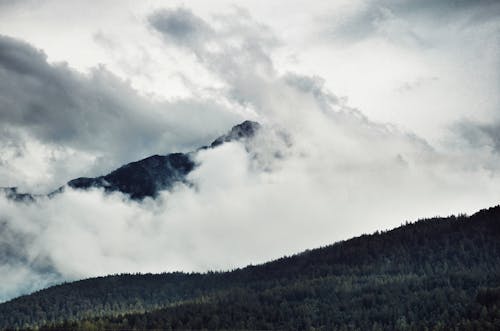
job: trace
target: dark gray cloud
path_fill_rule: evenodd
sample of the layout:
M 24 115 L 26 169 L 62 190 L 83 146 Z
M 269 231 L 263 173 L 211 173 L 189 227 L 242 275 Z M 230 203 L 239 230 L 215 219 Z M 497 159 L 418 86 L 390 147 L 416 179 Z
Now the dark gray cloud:
M 500 6 L 499 2 L 496 0 L 441 0 L 437 1 L 433 0 L 408 0 L 404 1 L 394 0 L 388 0 L 381 2 L 385 5 L 397 12 L 406 14 L 417 13 L 426 13 L 424 14 L 440 18 L 446 17 L 446 18 L 454 16 L 461 13 L 467 12 L 473 15 L 476 20 L 480 20 L 489 17 L 494 14 L 499 14 Z
M 309 76 L 301 75 L 288 72 L 283 78 L 284 82 L 289 86 L 297 89 L 303 93 L 312 95 L 317 101 L 321 108 L 325 110 L 328 110 L 332 104 L 338 104 L 342 101 L 331 92 L 324 88 L 325 83 L 324 79 L 318 76 Z
M 445 24 L 457 24 L 464 28 L 470 26 L 474 27 L 497 19 L 500 14 L 500 2 L 493 0 L 444 0 L 440 1 L 426 0 L 422 1 L 418 0 L 375 0 L 366 2 L 356 10 L 337 16 L 327 24 L 326 30 L 328 35 L 338 40 L 354 42 L 362 40 L 371 36 L 383 35 L 398 43 L 417 45 L 421 47 L 427 47 L 433 45 L 426 35 L 421 35 L 416 27 L 425 24 L 429 26 L 445 26 Z
M 189 10 L 183 8 L 179 8 L 174 10 L 169 10 L 165 9 L 154 12 L 148 19 L 149 23 L 157 30 L 162 33 L 163 37 L 169 41 L 182 45 L 193 47 L 200 47 L 200 45 L 206 42 L 212 37 L 214 33 L 210 26 L 203 20 L 194 14 Z
M 488 136 L 491 141 L 492 145 L 497 153 L 500 153 L 500 123 L 496 122 L 498 123 L 480 126 L 480 130 L 485 134 Z
M 181 44 L 196 54 L 203 63 L 228 78 L 239 75 L 246 66 L 249 73 L 261 64 L 269 71 L 271 67 L 270 52 L 278 43 L 274 35 L 267 26 L 259 24 L 244 11 L 240 10 L 235 13 L 226 16 L 220 15 L 213 18 L 218 24 L 217 29 L 200 17 L 185 9 L 177 9 L 173 10 L 159 10 L 151 14 L 148 18 L 150 25 L 161 34 L 167 43 Z M 206 47 L 208 43 L 213 47 Z
M 179 150 L 191 149 L 209 141 L 240 120 L 240 116 L 230 111 L 215 100 L 191 99 L 187 98 L 173 102 L 155 102 L 141 96 L 126 82 L 122 81 L 103 67 L 93 68 L 89 74 L 82 74 L 70 68 L 64 63 L 51 64 L 44 53 L 21 41 L 5 36 L 0 36 L 0 135 L 33 139 L 44 145 L 90 154 L 99 158 L 94 164 L 89 165 L 91 172 L 107 171 L 124 163 L 148 155 Z M 76 174 L 66 174 L 67 178 L 55 178 L 54 186 L 60 185 Z M 4 185 L 5 178 L 0 178 L 0 186 Z M 24 145 L 18 140 L 14 143 L 19 146 Z
M 33 2 L 35 1 L 31 0 L 0 0 L 0 7 L 3 8 L 7 8 L 22 4 Z
M 226 85 L 225 96 L 234 101 L 244 106 L 262 107 L 262 103 L 259 85 L 262 86 L 263 79 L 273 79 L 275 74 L 274 66 L 270 55 L 274 48 L 279 44 L 273 32 L 267 26 L 257 23 L 245 10 L 238 10 L 233 14 L 213 16 L 213 19 L 218 25 L 211 25 L 203 19 L 184 9 L 162 10 L 155 12 L 149 16 L 149 24 L 162 35 L 165 42 L 170 45 L 176 45 L 182 39 L 182 45 L 189 51 L 195 54 L 200 62 L 219 77 Z
M 63 280 L 61 274 L 56 270 L 50 257 L 40 255 L 29 250 L 29 243 L 36 240 L 36 236 L 32 233 L 26 233 L 17 228 L 13 228 L 10 223 L 4 220 L 0 219 L 0 256 L 0 270 L 5 277 L 5 290 L 0 291 L 0 301 L 6 297 L 3 296 L 13 296 L 19 293 L 28 293 L 38 289 L 47 284 L 54 284 Z M 15 277 L 9 277 L 14 270 L 23 281 L 21 286 L 18 286 L 20 279 L 15 279 Z
M 485 147 L 490 148 L 492 152 L 500 154 L 500 121 L 493 121 L 490 123 L 481 123 L 468 120 L 463 120 L 452 126 L 454 130 L 471 148 L 478 148 Z

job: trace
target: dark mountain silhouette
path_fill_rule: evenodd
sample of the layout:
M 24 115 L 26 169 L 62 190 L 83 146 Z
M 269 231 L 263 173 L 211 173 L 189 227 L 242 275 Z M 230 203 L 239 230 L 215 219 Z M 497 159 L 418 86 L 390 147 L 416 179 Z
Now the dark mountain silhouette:
M 186 175 L 194 169 L 195 165 L 188 154 L 178 153 L 173 153 L 164 156 L 156 155 L 131 163 L 121 167 L 107 175 L 94 178 L 81 177 L 68 182 L 68 186 L 77 189 L 87 189 L 93 187 L 99 187 L 103 188 L 107 191 L 119 191 L 126 194 L 129 194 L 132 199 L 141 199 L 145 197 L 154 197 L 161 190 L 169 189 L 177 182 L 184 181 Z
M 191 156 L 194 152 L 188 153 L 173 153 L 166 155 L 154 155 L 138 161 L 127 164 L 106 175 L 93 178 L 86 177 L 82 177 L 71 180 L 67 183 L 68 186 L 77 189 L 102 188 L 108 192 L 118 191 L 128 195 L 133 199 L 142 199 L 146 197 L 155 197 L 159 191 L 170 189 L 175 183 L 185 181 L 186 175 L 194 169 L 196 165 L 192 160 Z M 226 142 L 241 140 L 253 137 L 260 127 L 259 123 L 251 121 L 246 121 L 233 127 L 230 132 L 216 139 L 208 146 L 204 146 L 199 149 L 214 148 Z M 27 193 L 19 193 L 16 188 L 2 188 L 6 196 L 11 199 L 30 202 L 39 196 Z M 55 195 L 63 191 L 65 187 L 61 187 L 55 191 L 50 193 L 49 196 Z
M 429 219 L 407 224 L 392 230 L 362 236 L 267 263 L 226 272 L 117 275 L 88 279 L 56 286 L 0 304 L 0 328 L 44 327 L 39 330 L 72 330 L 207 329 L 359 330 L 500 330 L 500 205 L 477 213 L 469 217 L 464 215 Z
M 33 202 L 37 196 L 37 195 L 26 193 L 19 193 L 16 187 L 2 187 L 4 188 L 0 188 L 0 192 L 4 192 L 2 193 L 9 199 L 15 200 L 16 201 L 20 201 Z
M 260 127 L 260 123 L 250 121 L 246 121 L 242 123 L 233 127 L 230 132 L 218 138 L 211 143 L 210 147 L 213 148 L 227 142 L 238 140 L 254 136 Z

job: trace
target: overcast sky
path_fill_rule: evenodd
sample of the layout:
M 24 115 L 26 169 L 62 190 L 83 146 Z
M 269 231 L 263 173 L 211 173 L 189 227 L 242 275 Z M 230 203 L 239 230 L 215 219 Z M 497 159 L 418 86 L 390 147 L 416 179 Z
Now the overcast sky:
M 231 143 L 195 154 L 199 167 L 188 177 L 196 186 L 179 185 L 155 200 L 134 203 L 121 194 L 105 195 L 102 191 L 78 192 L 67 189 L 64 194 L 32 204 L 15 203 L 0 197 L 0 270 L 4 280 L 0 286 L 0 301 L 56 282 L 119 272 L 203 271 L 211 269 L 226 269 L 264 261 L 424 217 L 472 212 L 498 203 L 500 196 L 500 7 L 499 1 L 447 0 L 238 1 L 126 1 L 0 0 L 0 187 L 15 186 L 26 192 L 47 193 L 76 177 L 102 175 L 126 163 L 154 154 L 195 150 L 248 118 L 264 125 L 258 136 L 245 144 Z

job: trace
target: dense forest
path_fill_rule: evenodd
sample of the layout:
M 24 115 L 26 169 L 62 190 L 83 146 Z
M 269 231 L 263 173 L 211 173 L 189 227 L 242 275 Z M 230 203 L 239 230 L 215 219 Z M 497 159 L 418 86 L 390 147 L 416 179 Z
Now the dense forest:
M 0 329 L 26 329 L 57 330 L 64 329 L 89 330 L 112 329 L 261 329 L 318 330 L 500 330 L 500 205 L 477 213 L 471 216 L 426 219 L 391 230 L 362 236 L 267 263 L 226 272 L 213 272 L 201 274 L 172 273 L 139 275 L 115 275 L 59 285 L 0 304 Z

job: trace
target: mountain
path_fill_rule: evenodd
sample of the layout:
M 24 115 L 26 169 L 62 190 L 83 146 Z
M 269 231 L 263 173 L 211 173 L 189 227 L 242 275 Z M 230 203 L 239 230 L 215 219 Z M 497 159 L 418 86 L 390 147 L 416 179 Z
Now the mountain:
M 0 304 L 0 328 L 19 328 L 36 327 L 42 330 L 72 329 L 76 330 L 171 329 L 251 329 L 320 330 L 500 330 L 500 205 L 479 212 L 471 216 L 464 215 L 429 219 L 403 225 L 393 230 L 365 235 L 263 264 L 225 272 L 196 273 L 126 274 L 88 279 L 56 286 Z
M 214 148 L 226 142 L 235 141 L 254 136 L 260 128 L 260 123 L 250 121 L 246 121 L 242 123 L 233 127 L 230 132 L 218 138 L 210 144 L 210 148 Z
M 16 187 L 2 187 L 0 190 L 8 199 L 11 199 L 17 201 L 27 201 L 31 202 L 34 201 L 37 196 L 32 194 L 26 193 L 19 193 Z
M 188 154 L 178 153 L 173 153 L 164 156 L 158 155 L 151 156 L 142 160 L 130 163 L 119 168 L 107 175 L 94 178 L 81 177 L 68 182 L 68 186 L 77 189 L 87 189 L 92 187 L 103 188 L 108 192 L 117 191 L 127 194 L 133 199 L 142 199 L 146 197 L 154 197 L 161 190 L 169 189 L 176 183 L 184 180 L 187 174 L 194 169 L 195 165 Z
M 111 192 L 118 191 L 128 195 L 133 199 L 140 200 L 146 197 L 155 197 L 159 191 L 170 189 L 175 183 L 185 181 L 186 175 L 194 169 L 196 165 L 191 157 L 194 152 L 188 153 L 173 153 L 166 155 L 154 155 L 138 161 L 127 164 L 117 169 L 106 175 L 93 178 L 83 177 L 77 178 L 69 181 L 67 185 L 75 189 L 103 188 L 107 192 Z M 252 121 L 246 121 L 235 126 L 226 134 L 216 139 L 208 146 L 204 146 L 199 149 L 214 148 L 226 142 L 236 141 L 253 137 L 260 128 L 260 124 Z M 19 193 L 16 188 L 0 188 L 8 198 L 20 201 L 32 201 L 39 196 L 27 193 Z M 61 187 L 48 195 L 52 196 L 63 191 L 65 187 Z

